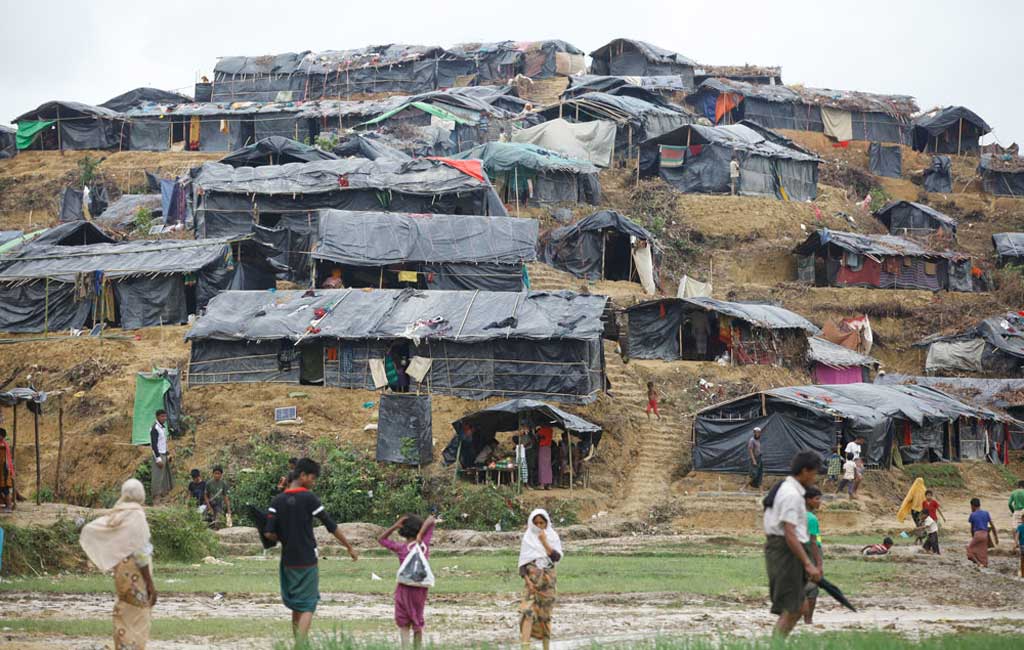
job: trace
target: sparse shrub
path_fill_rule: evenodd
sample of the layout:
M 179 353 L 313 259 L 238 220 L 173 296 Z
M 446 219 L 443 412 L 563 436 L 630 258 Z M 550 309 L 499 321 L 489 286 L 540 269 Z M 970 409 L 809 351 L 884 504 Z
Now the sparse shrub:
M 5 533 L 2 555 L 2 575 L 7 576 L 47 573 L 79 568 L 85 561 L 84 554 L 78 544 L 79 528 L 74 521 L 61 519 L 52 525 L 44 527 L 40 526 L 27 527 L 4 524 Z
M 79 186 L 91 185 L 96 177 L 98 168 L 103 159 L 95 158 L 89 155 L 87 155 L 77 161 L 79 173 Z
M 154 551 L 154 556 L 161 561 L 172 561 L 193 562 L 216 553 L 219 545 L 215 536 L 195 509 L 190 507 L 168 507 L 149 510 L 147 513 Z
M 153 223 L 153 212 L 148 208 L 144 207 L 140 207 L 137 211 L 133 219 L 133 226 L 135 230 L 144 233 L 148 233 Z

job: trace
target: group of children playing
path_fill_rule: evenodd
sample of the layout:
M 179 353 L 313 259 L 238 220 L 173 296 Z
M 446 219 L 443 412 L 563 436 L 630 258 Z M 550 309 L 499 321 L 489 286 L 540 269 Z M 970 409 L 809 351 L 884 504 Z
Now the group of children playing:
M 856 494 L 863 479 L 864 463 L 861 454 L 863 439 L 859 438 L 848 444 L 842 456 L 838 447 L 830 456 L 827 466 L 827 476 L 829 481 L 837 484 L 836 494 L 845 489 L 851 499 L 857 499 Z

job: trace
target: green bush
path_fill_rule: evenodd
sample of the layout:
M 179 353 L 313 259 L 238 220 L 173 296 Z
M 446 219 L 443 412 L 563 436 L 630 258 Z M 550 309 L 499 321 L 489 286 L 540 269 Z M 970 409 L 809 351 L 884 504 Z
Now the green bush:
M 148 208 L 144 207 L 140 207 L 135 214 L 133 220 L 133 226 L 135 230 L 147 235 L 153 223 L 153 212 Z
M 51 526 L 43 527 L 24 527 L 4 524 L 4 541 L 2 555 L 2 575 L 9 576 L 49 573 L 80 568 L 86 560 L 78 543 L 79 529 L 75 522 L 61 518 Z
M 958 467 L 950 463 L 917 463 L 904 466 L 903 471 L 910 479 L 922 478 L 928 488 L 948 488 L 961 489 L 965 487 L 965 483 Z
M 96 176 L 97 171 L 102 159 L 95 158 L 89 155 L 87 155 L 78 160 L 77 164 L 79 171 L 79 184 L 82 186 L 91 185 Z
M 218 544 L 216 537 L 203 520 L 194 507 L 173 507 L 149 510 L 147 513 L 155 557 L 160 562 L 173 561 L 194 562 L 217 552 Z

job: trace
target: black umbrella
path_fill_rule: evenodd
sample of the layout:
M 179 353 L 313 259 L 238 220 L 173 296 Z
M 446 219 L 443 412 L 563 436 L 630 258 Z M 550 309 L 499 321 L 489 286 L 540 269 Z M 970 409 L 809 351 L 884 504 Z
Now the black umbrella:
M 857 611 L 856 609 L 845 596 L 839 588 L 825 578 L 821 578 L 819 582 L 819 587 L 827 593 L 838 602 L 845 607 L 852 611 Z
M 269 549 L 274 547 L 277 542 L 268 540 L 263 533 L 266 527 L 267 513 L 263 510 L 251 505 L 246 504 L 245 508 L 250 518 L 255 522 L 260 542 L 264 549 Z

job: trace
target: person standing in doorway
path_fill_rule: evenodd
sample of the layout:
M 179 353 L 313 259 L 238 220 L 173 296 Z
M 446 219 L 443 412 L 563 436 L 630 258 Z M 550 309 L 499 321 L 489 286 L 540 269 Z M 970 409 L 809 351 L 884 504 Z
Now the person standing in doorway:
M 740 166 L 735 153 L 729 163 L 730 187 L 730 191 L 731 195 L 736 195 L 740 176 Z
M 763 481 L 763 469 L 761 443 L 762 427 L 755 427 L 751 438 L 749 439 L 747 447 L 750 462 L 749 479 L 750 477 L 749 485 L 754 488 L 760 489 Z
M 545 490 L 550 490 L 553 482 L 552 461 L 553 427 L 545 425 L 537 428 L 538 448 L 538 481 L 541 488 Z
M 166 410 L 160 409 L 155 412 L 155 421 L 151 429 L 150 435 L 153 460 L 151 475 L 151 492 L 154 500 L 170 492 L 173 487 L 173 478 L 171 469 L 168 442 L 168 429 L 167 424 L 168 416 Z
M 816 451 L 799 452 L 793 459 L 789 476 L 775 486 L 764 498 L 764 529 L 766 536 L 765 555 L 771 602 L 771 612 L 778 616 L 774 631 L 777 636 L 787 636 L 803 614 L 807 582 L 819 583 L 822 573 L 815 562 L 809 533 L 805 495 L 807 488 L 815 484 L 821 460 Z

